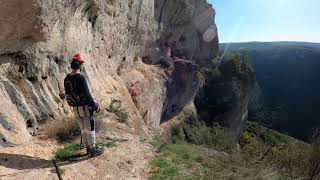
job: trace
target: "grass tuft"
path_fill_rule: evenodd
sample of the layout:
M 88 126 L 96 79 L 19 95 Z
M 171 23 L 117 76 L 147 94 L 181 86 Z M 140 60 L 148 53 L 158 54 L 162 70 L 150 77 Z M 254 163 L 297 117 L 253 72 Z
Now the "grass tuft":
M 156 166 L 153 176 L 149 179 L 170 179 L 174 177 L 181 176 L 183 171 L 189 167 L 192 167 L 194 162 L 195 162 L 199 155 L 199 151 L 194 151 L 194 150 L 191 145 L 183 144 L 168 144 L 166 145 L 160 146 L 156 146 L 160 152 L 159 156 L 152 161 L 151 163 L 155 168 Z
M 78 156 L 79 156 L 79 152 L 80 148 L 79 144 L 65 144 L 63 148 L 59 148 L 56 152 L 55 154 L 55 158 L 60 159 L 58 160 L 69 161 L 73 161 L 77 160 Z

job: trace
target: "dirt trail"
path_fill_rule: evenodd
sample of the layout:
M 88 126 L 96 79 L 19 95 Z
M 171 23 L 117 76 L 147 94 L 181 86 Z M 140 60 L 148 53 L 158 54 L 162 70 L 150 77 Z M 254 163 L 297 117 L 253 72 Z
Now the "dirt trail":
M 155 154 L 155 148 L 149 144 L 140 140 L 136 137 L 128 133 L 123 135 L 119 137 L 126 140 L 118 143 L 115 147 L 106 148 L 104 154 L 94 158 L 89 158 L 85 157 L 81 160 L 73 162 L 59 163 L 59 167 L 65 170 L 64 174 L 62 176 L 63 179 L 77 180 L 122 179 L 147 179 L 150 174 L 151 169 L 149 163 Z M 58 179 L 57 175 L 50 172 L 53 167 L 51 160 L 53 156 L 53 152 L 60 147 L 55 141 L 45 140 L 40 140 L 39 138 L 35 137 L 32 142 L 13 147 L 8 147 L 0 149 L 0 180 L 15 179 L 19 180 L 21 179 L 44 180 Z M 98 139 L 105 139 L 120 138 L 110 131 L 108 134 L 99 135 Z

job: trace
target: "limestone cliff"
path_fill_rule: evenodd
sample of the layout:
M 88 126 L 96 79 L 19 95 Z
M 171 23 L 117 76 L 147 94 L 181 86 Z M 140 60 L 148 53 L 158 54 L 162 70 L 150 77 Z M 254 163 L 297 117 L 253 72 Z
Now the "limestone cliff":
M 204 67 L 215 67 L 218 48 L 218 40 L 217 31 L 214 20 L 215 10 L 204 0 L 75 0 L 71 1 L 63 0 L 52 1 L 44 0 L 1 0 L 0 5 L 0 26 L 2 30 L 0 34 L 0 123 L 0 142 L 8 141 L 17 144 L 28 140 L 39 124 L 43 123 L 48 119 L 55 119 L 70 115 L 70 108 L 63 99 L 63 79 L 70 70 L 69 65 L 72 56 L 76 53 L 80 53 L 86 61 L 83 73 L 87 76 L 90 86 L 95 97 L 103 107 L 107 106 L 112 99 L 120 100 L 129 113 L 129 125 L 140 135 L 148 135 L 150 128 L 157 128 L 163 122 L 169 121 L 178 114 L 187 106 L 191 106 L 200 86 L 200 69 Z
M 191 84 L 191 80 L 196 81 L 197 65 L 206 65 L 215 57 L 218 46 L 216 28 L 214 22 L 214 11 L 205 1 L 191 0 L 187 1 L 159 0 L 153 1 L 139 0 L 135 1 L 131 0 L 107 1 L 98 0 L 74 1 L 18 0 L 3 0 L 0 4 L 0 25 L 4 31 L 0 31 L 1 91 L 1 135 L 4 141 L 8 140 L 15 143 L 19 143 L 30 138 L 27 128 L 32 132 L 36 126 L 49 118 L 59 118 L 69 114 L 70 109 L 60 96 L 64 92 L 62 82 L 64 77 L 69 71 L 69 61 L 73 54 L 80 53 L 85 57 L 86 64 L 83 70 L 88 78 L 94 95 L 104 107 L 108 104 L 112 98 L 122 101 L 129 113 L 131 126 L 140 134 L 148 133 L 146 127 L 158 127 L 163 118 L 167 120 L 175 114 L 179 113 L 185 104 L 193 101 L 197 87 Z M 162 43 L 169 43 L 173 51 L 181 51 L 184 59 L 177 61 L 171 58 L 174 67 L 173 72 L 168 74 L 165 68 L 159 65 L 158 59 L 163 55 L 162 48 Z M 150 57 L 151 53 L 154 63 L 143 63 L 142 57 Z M 179 87 L 179 93 L 173 93 Z M 189 63 L 184 63 L 187 58 Z

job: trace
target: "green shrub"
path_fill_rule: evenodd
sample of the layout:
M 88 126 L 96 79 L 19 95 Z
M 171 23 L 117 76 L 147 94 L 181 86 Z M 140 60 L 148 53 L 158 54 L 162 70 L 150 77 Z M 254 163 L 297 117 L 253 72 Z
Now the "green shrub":
M 262 164 L 276 168 L 278 171 L 291 178 L 305 177 L 306 175 L 308 164 L 308 160 L 311 152 L 311 148 L 309 144 L 303 142 L 290 137 L 259 125 L 258 123 L 248 122 L 246 124 L 246 130 L 241 138 L 239 142 L 244 155 L 246 155 L 252 159 L 257 163 Z
M 56 151 L 55 155 L 55 159 L 56 158 L 60 160 L 67 161 L 73 161 L 77 159 L 79 155 L 79 152 L 80 148 L 79 144 L 67 144 L 62 148 L 60 148 Z
M 127 123 L 128 118 L 128 114 L 124 108 L 122 108 L 121 102 L 117 100 L 113 99 L 112 100 L 107 109 L 107 111 L 111 112 L 112 113 L 113 113 L 118 116 L 117 120 L 119 121 L 117 122 L 123 123 Z
M 245 50 L 239 50 L 241 51 L 234 52 L 230 52 L 226 54 L 222 57 L 221 65 L 219 68 L 227 77 L 229 79 L 235 77 L 242 81 L 246 83 L 251 83 L 256 80 L 256 76 L 254 71 L 250 63 L 249 59 Z
M 206 147 L 230 153 L 234 151 L 236 148 L 236 141 L 234 137 L 228 129 L 218 126 L 213 126 L 211 127 L 202 122 L 198 122 L 198 123 L 192 125 L 186 122 L 185 121 L 182 125 L 182 129 L 178 132 L 178 137 L 173 138 L 177 139 L 198 145 L 202 145 Z M 177 141 L 176 139 L 174 142 Z

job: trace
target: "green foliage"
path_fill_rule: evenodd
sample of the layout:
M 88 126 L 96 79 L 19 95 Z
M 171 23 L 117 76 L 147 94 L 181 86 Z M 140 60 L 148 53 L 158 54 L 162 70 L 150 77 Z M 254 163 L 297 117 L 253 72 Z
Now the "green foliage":
M 311 146 L 308 144 L 273 130 L 263 127 L 257 123 L 247 122 L 245 131 L 239 142 L 242 151 L 236 151 L 236 143 L 229 132 L 225 129 L 218 126 L 209 127 L 200 122 L 185 123 L 175 130 L 171 143 L 165 144 L 155 141 L 151 143 L 158 149 L 159 154 L 151 163 L 154 169 L 154 173 L 151 179 L 247 179 L 277 179 L 281 180 L 302 178 L 306 178 L 310 172 L 311 159 L 319 163 L 318 159 L 319 155 L 319 146 L 316 142 L 314 147 L 318 149 L 314 150 L 312 155 Z M 320 164 L 313 163 L 314 167 L 319 168 Z M 218 151 L 228 152 L 227 154 Z
M 238 180 L 251 179 L 284 179 L 278 174 L 271 171 L 265 167 L 252 165 L 235 155 L 226 155 L 220 152 L 195 145 L 187 143 L 176 143 L 162 144 L 158 142 L 154 142 L 159 152 L 158 156 L 151 162 L 153 169 L 153 174 L 149 179 L 234 179 Z
M 58 168 L 59 175 L 60 173 L 61 175 L 65 173 L 65 170 L 61 168 Z M 57 170 L 54 168 L 53 168 L 49 170 L 51 171 L 49 172 L 57 174 Z
M 151 163 L 155 169 L 154 173 L 150 179 L 171 179 L 175 177 L 179 177 L 179 178 L 183 179 L 183 177 L 187 177 L 190 179 L 197 177 L 198 172 L 194 171 L 198 168 L 196 167 L 202 166 L 200 162 L 203 162 L 204 156 L 203 158 L 199 148 L 193 145 L 187 144 L 165 144 L 167 145 L 157 146 L 160 153 Z M 188 172 L 188 168 L 190 171 Z
M 290 137 L 259 125 L 259 123 L 247 122 L 245 132 L 240 140 L 240 145 L 242 149 L 243 153 L 250 157 L 254 157 L 256 159 L 256 163 L 264 164 L 278 169 L 282 173 L 292 178 L 305 177 L 308 170 L 309 165 L 308 161 L 311 152 L 311 148 L 309 144 L 303 142 Z
M 224 75 L 229 79 L 237 78 L 237 79 L 242 81 L 245 83 L 251 83 L 255 81 L 256 77 L 255 78 L 255 73 L 250 63 L 247 55 L 246 54 L 245 50 L 239 50 L 241 51 L 233 52 L 229 52 L 223 55 L 221 65 L 219 68 Z
M 119 121 L 117 122 L 123 123 L 127 123 L 128 118 L 128 114 L 124 108 L 122 108 L 121 102 L 117 100 L 113 99 L 112 98 L 111 104 L 110 102 L 108 109 L 107 107 L 107 111 L 111 112 L 112 113 L 113 113 L 118 116 L 117 120 Z
M 246 122 L 245 132 L 239 141 L 240 149 L 236 147 L 236 143 L 230 134 L 227 130 L 218 126 L 210 127 L 203 123 L 196 121 L 194 122 L 184 123 L 174 131 L 174 135 L 171 142 L 166 144 L 155 141 L 151 143 L 158 149 L 159 154 L 151 163 L 154 169 L 154 173 L 150 179 L 249 179 L 277 179 L 282 180 L 297 179 L 301 179 L 309 177 L 318 178 L 320 169 L 320 139 L 318 135 L 314 135 L 313 145 L 298 140 L 286 135 L 262 126 L 257 123 L 251 122 Z
M 319 180 L 320 176 L 320 129 L 319 129 L 314 132 L 312 140 L 312 152 L 309 161 L 310 162 L 309 175 L 310 180 L 316 179 L 318 178 Z
M 79 144 L 65 144 L 63 148 L 59 148 L 56 152 L 55 154 L 55 158 L 60 159 L 58 160 L 69 161 L 73 161 L 77 159 L 79 155 L 79 152 L 77 152 L 81 149 L 80 148 Z
M 186 140 L 188 142 L 198 145 L 203 145 L 209 148 L 210 148 L 227 152 L 231 153 L 232 152 L 236 149 L 236 143 L 235 139 L 231 133 L 227 128 L 224 128 L 219 126 L 215 126 L 211 127 L 202 122 L 199 122 L 195 124 L 190 124 L 186 122 L 182 124 L 182 128 L 180 132 L 177 137 L 174 137 L 174 140 L 178 139 L 182 140 Z

